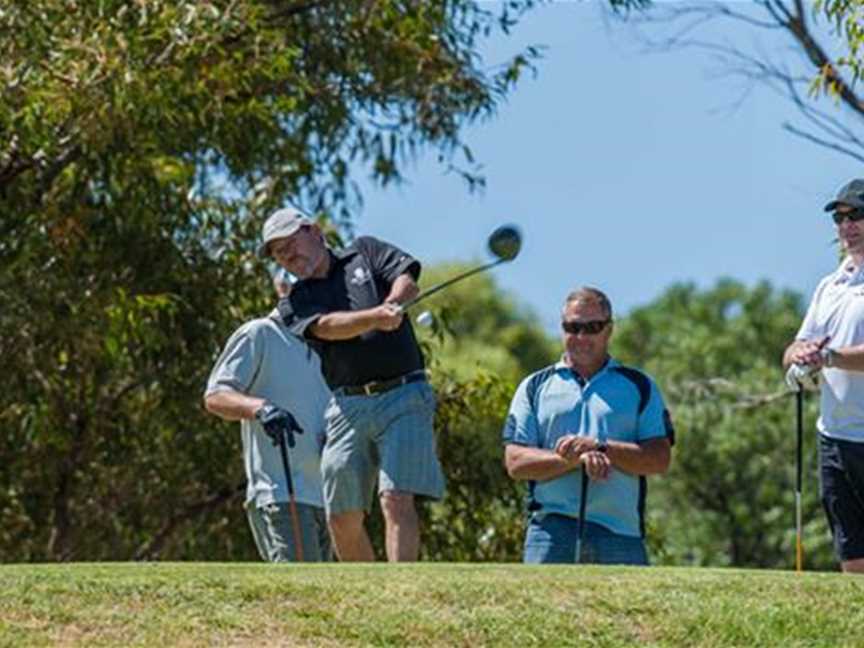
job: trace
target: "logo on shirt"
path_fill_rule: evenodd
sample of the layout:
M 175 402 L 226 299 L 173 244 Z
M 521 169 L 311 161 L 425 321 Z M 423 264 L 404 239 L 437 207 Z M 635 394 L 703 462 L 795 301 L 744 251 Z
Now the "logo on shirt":
M 369 281 L 372 277 L 371 273 L 364 267 L 360 266 L 355 268 L 353 272 L 352 276 L 349 281 L 353 285 L 360 285 Z

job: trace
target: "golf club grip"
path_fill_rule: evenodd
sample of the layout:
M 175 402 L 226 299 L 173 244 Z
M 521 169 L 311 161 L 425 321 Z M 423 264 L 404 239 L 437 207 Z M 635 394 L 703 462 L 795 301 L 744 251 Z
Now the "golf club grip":
M 415 297 L 401 304 L 401 308 L 404 312 L 426 298 L 437 293 L 447 287 L 468 277 L 496 266 L 507 260 L 505 259 L 499 259 L 495 261 L 472 269 L 449 279 L 422 292 Z

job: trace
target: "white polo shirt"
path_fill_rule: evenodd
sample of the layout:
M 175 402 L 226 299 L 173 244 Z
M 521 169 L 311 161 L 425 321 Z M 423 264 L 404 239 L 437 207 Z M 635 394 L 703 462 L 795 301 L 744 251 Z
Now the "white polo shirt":
M 796 340 L 812 340 L 830 336 L 829 347 L 836 348 L 864 344 L 864 268 L 856 268 L 848 257 L 836 271 L 822 279 L 815 292 L 797 336 Z M 821 389 L 821 414 L 816 425 L 820 432 L 831 438 L 860 442 L 864 442 L 864 372 L 825 367 L 822 372 Z
M 295 436 L 296 446 L 288 449 L 290 466 L 296 501 L 313 506 L 323 507 L 322 483 L 320 469 L 320 454 L 324 439 L 324 413 L 331 395 L 320 371 L 320 359 L 304 342 L 289 332 L 281 322 L 270 317 L 248 321 L 232 334 L 210 374 L 205 395 L 229 389 L 268 400 L 292 413 L 305 432 Z M 257 420 L 241 420 L 241 427 L 245 470 L 247 478 L 247 503 L 260 507 L 276 502 L 288 502 L 287 486 L 279 448 L 274 446 Z

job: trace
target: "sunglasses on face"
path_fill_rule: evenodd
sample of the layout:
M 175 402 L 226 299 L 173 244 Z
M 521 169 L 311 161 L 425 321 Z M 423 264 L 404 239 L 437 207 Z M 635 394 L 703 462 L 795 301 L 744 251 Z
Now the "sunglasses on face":
M 606 319 L 607 320 L 598 320 L 582 322 L 562 320 L 562 329 L 567 333 L 575 335 L 582 333 L 590 335 L 595 335 L 599 333 L 609 324 L 610 320 Z
M 832 219 L 836 225 L 840 225 L 843 221 L 847 219 L 852 222 L 856 222 L 864 220 L 864 209 L 859 208 L 852 211 L 841 212 L 837 211 L 832 213 Z

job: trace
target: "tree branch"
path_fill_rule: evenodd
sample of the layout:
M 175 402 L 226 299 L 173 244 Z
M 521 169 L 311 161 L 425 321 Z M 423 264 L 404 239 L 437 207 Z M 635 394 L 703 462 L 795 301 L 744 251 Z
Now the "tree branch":
M 802 130 L 784 121 L 782 128 L 792 134 L 824 147 L 849 156 L 863 163 L 864 163 L 864 155 L 860 154 L 849 148 L 826 139 L 820 138 L 812 134 Z
M 850 108 L 860 116 L 864 117 L 864 104 L 855 93 L 850 85 L 840 74 L 831 58 L 827 55 L 825 51 L 812 35 L 802 17 L 796 17 L 787 24 L 787 29 L 799 43 L 813 65 L 822 73 L 824 77 L 836 90 L 843 103 Z
M 821 76 L 822 86 L 837 94 L 842 105 L 848 107 L 857 118 L 864 117 L 864 100 L 841 74 L 827 50 L 817 39 L 808 23 L 807 9 L 803 0 L 757 0 L 756 6 L 766 13 L 763 17 L 735 9 L 724 3 L 689 3 L 667 7 L 633 20 L 639 25 L 660 23 L 672 25 L 675 30 L 672 36 L 658 42 L 652 38 L 642 37 L 650 49 L 667 51 L 672 49 L 695 48 L 720 56 L 721 62 L 729 73 L 765 84 L 788 98 L 817 132 L 811 132 L 784 122 L 781 127 L 791 134 L 834 151 L 847 155 L 859 161 L 864 157 L 864 141 L 850 128 L 837 119 L 813 107 L 813 100 L 804 98 L 804 88 L 811 87 L 817 74 Z M 806 62 L 814 67 L 815 73 L 794 75 L 782 66 L 773 63 L 768 55 L 760 52 L 746 53 L 734 45 L 710 39 L 699 38 L 698 30 L 714 19 L 727 19 L 752 27 L 757 31 L 769 31 L 784 30 L 790 37 Z M 683 28 L 678 28 L 680 22 L 685 22 Z
M 156 533 L 150 541 L 146 542 L 135 551 L 134 560 L 152 560 L 158 558 L 165 545 L 181 526 L 200 516 L 218 509 L 234 497 L 242 494 L 245 490 L 245 482 L 231 488 L 226 488 L 209 495 L 199 502 L 188 505 L 170 517 Z

